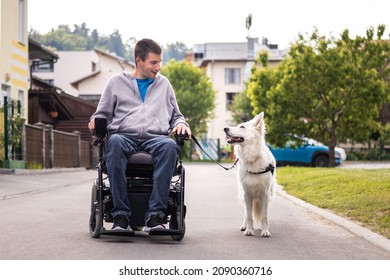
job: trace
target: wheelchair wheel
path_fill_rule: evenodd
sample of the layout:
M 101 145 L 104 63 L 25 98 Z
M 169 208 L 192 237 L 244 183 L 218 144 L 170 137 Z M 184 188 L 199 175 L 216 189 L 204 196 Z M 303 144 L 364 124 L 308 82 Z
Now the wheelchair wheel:
M 185 221 L 183 221 L 183 233 L 178 235 L 171 235 L 171 238 L 176 241 L 180 241 L 184 238 L 185 232 Z
M 178 211 L 176 211 L 176 212 L 172 214 L 171 219 L 169 223 L 169 229 L 179 230 L 179 222 L 177 221 L 181 220 L 181 216 L 182 214 Z M 176 241 L 180 241 L 184 238 L 185 232 L 185 223 L 184 216 L 185 218 L 186 207 L 184 206 L 183 220 L 183 224 L 181 228 L 183 231 L 181 234 L 177 235 L 171 235 L 171 238 Z M 179 209 L 179 207 L 175 208 L 178 209 Z
M 102 219 L 100 211 L 99 206 L 100 205 L 96 204 L 97 200 L 97 194 L 96 183 L 94 183 L 92 187 L 91 202 L 91 209 L 89 223 L 89 227 L 90 233 L 93 238 L 99 238 L 101 233 L 102 223 Z

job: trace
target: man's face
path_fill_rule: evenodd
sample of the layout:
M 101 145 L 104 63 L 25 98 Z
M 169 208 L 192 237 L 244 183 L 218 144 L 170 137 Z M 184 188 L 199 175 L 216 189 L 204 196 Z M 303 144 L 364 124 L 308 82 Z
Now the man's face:
M 155 79 L 157 75 L 161 68 L 162 55 L 160 53 L 160 55 L 153 53 L 149 53 L 144 62 L 138 56 L 136 59 L 137 64 L 139 69 L 139 73 L 142 77 L 144 79 L 150 78 Z

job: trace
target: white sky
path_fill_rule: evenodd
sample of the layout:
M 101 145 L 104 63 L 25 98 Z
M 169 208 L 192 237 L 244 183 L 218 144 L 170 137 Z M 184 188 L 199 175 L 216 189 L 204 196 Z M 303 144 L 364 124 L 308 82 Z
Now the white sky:
M 123 42 L 132 37 L 139 39 L 149 37 L 164 45 L 168 43 L 183 42 L 191 49 L 194 44 L 216 42 L 245 42 L 248 34 L 245 24 L 246 17 L 252 13 L 252 26 L 249 33 L 250 37 L 267 37 L 270 43 L 278 44 L 280 49 L 288 47 L 290 42 L 294 42 L 299 33 L 305 34 L 312 32 L 314 27 L 318 28 L 320 34 L 328 37 L 332 35 L 338 38 L 340 33 L 345 29 L 349 29 L 351 36 L 359 35 L 364 36 L 367 28 L 371 26 L 376 27 L 380 24 L 386 24 L 386 34 L 390 34 L 390 0 L 237 0 L 108 0 L 28 0 L 28 29 L 32 28 L 43 34 L 61 24 L 68 24 L 73 31 L 73 24 L 85 23 L 90 30 L 97 29 L 100 35 L 109 35 L 117 29 L 122 36 Z

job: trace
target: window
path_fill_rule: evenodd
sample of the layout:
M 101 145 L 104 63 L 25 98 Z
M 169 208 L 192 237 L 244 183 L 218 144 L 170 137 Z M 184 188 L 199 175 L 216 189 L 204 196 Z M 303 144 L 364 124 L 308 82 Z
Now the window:
M 54 63 L 51 61 L 33 61 L 32 70 L 32 72 L 53 72 L 54 70 Z
M 231 105 L 233 104 L 234 98 L 237 93 L 233 92 L 235 93 L 231 92 L 227 92 L 229 93 L 226 93 L 226 110 L 229 111 L 230 111 Z
M 195 53 L 194 56 L 195 59 L 203 59 L 204 55 L 203 53 Z
M 18 39 L 20 43 L 25 44 L 26 30 L 26 1 L 24 0 L 19 0 L 18 13 Z
M 240 84 L 241 82 L 240 72 L 240 68 L 225 68 L 225 84 Z
M 25 114 L 24 109 L 24 103 L 25 95 L 23 90 L 18 90 L 18 101 L 20 101 L 21 106 L 20 110 L 22 111 L 20 112 L 22 117 L 24 117 Z
M 11 88 L 10 86 L 5 84 L 1 84 L 0 95 L 0 107 L 4 106 L 4 97 L 10 98 L 11 94 Z

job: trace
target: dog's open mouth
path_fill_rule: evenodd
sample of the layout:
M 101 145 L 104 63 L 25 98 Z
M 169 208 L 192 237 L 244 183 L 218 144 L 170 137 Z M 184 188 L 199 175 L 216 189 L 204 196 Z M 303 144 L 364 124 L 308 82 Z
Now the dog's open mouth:
M 244 138 L 240 137 L 236 137 L 228 136 L 227 141 L 230 145 L 231 144 L 242 142 L 244 141 Z

